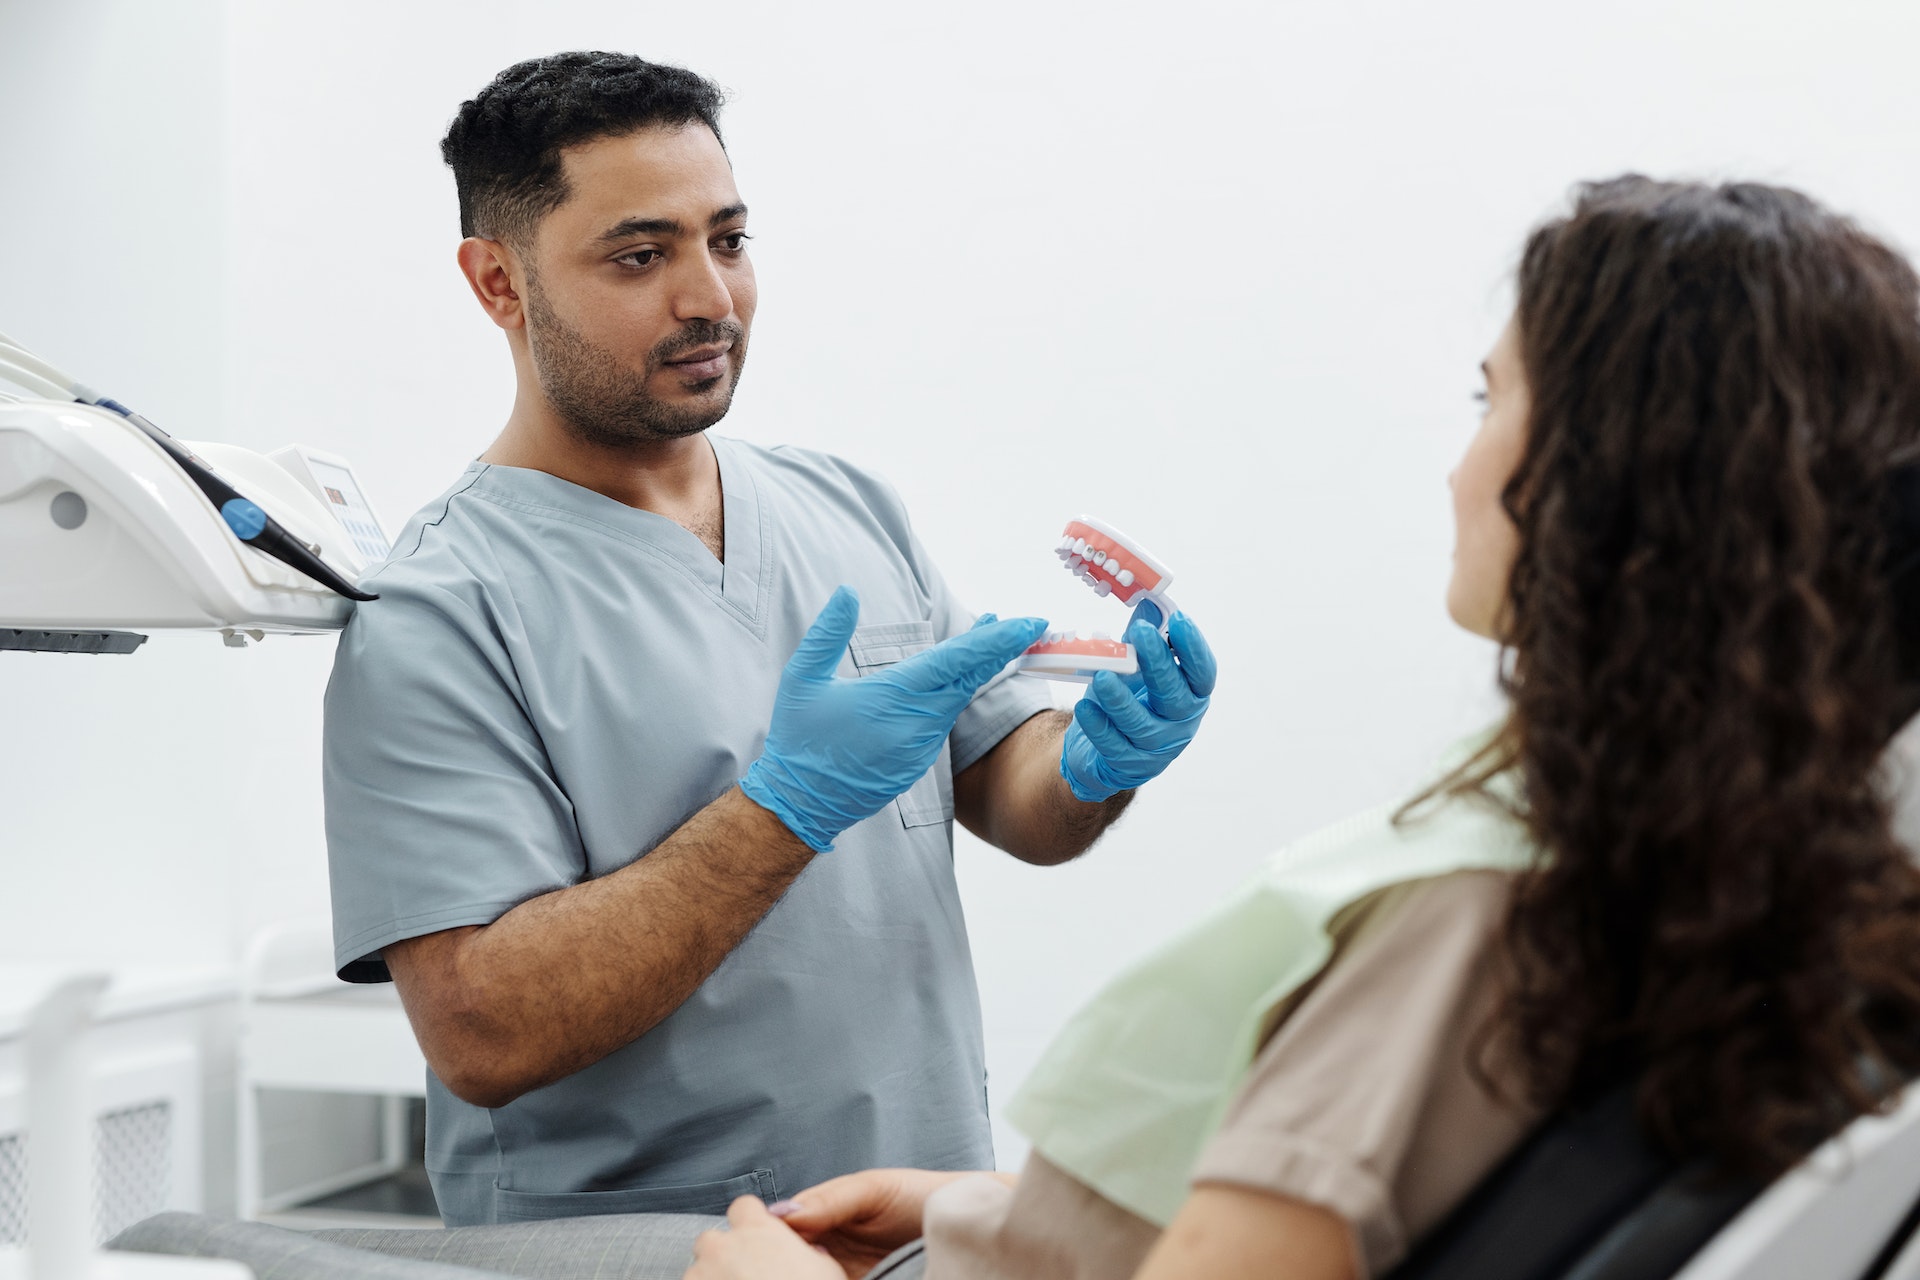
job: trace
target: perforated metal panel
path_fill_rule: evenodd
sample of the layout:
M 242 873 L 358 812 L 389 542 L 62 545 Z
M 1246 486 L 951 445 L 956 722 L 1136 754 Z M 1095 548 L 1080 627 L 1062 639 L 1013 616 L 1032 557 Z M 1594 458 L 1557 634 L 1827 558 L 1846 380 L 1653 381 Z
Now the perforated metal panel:
M 26 1154 L 24 1137 L 17 1133 L 0 1136 L 0 1245 L 17 1245 L 24 1243 L 27 1223 Z
M 105 1112 L 98 1117 L 95 1127 L 94 1197 L 96 1240 L 104 1241 L 130 1225 L 167 1208 L 174 1163 L 173 1105 L 167 1101 L 156 1101 Z M 0 1245 L 18 1245 L 27 1241 L 27 1140 L 23 1133 L 0 1135 Z
M 95 1171 L 95 1215 L 97 1238 L 103 1241 L 136 1222 L 164 1210 L 169 1200 L 173 1158 L 173 1107 L 168 1101 L 158 1101 L 102 1113 L 96 1124 Z

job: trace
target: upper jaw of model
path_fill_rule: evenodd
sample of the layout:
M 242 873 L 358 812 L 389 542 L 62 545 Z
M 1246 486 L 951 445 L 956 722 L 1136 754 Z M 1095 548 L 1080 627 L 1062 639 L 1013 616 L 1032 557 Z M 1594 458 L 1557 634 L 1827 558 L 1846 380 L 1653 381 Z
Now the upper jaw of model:
M 1164 632 L 1174 610 L 1167 592 L 1173 577 L 1164 565 L 1116 528 L 1084 515 L 1070 519 L 1054 551 L 1068 569 L 1103 597 L 1111 595 L 1130 606 L 1147 597 L 1160 607 L 1160 629 Z

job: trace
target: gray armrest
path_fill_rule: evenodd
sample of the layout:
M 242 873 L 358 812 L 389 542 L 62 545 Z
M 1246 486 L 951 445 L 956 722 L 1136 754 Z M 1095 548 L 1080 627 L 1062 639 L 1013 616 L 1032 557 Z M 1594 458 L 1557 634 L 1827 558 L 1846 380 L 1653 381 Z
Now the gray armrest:
M 231 1259 L 249 1265 L 259 1277 L 271 1275 L 275 1280 L 504 1280 L 502 1274 L 458 1265 L 371 1253 L 316 1238 L 309 1234 L 256 1223 L 181 1212 L 169 1212 L 150 1217 L 127 1228 L 107 1243 L 106 1248 L 119 1251 Z

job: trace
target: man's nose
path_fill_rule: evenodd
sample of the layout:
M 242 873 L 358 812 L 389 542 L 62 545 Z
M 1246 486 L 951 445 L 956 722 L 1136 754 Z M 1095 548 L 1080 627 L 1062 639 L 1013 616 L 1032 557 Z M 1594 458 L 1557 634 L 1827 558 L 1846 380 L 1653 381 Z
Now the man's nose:
M 682 271 L 676 274 L 674 303 L 676 319 L 685 320 L 700 319 L 717 321 L 728 318 L 734 312 L 730 288 L 711 252 L 703 249 L 692 254 L 684 255 L 681 261 Z

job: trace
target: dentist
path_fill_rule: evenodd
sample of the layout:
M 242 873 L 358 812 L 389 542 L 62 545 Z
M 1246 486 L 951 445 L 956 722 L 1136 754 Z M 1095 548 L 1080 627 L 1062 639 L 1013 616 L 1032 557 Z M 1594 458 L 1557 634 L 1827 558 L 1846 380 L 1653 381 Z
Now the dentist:
M 504 431 L 447 492 L 411 519 L 342 638 L 327 697 L 324 772 L 338 970 L 348 981 L 395 981 L 429 1063 L 427 1165 L 449 1225 L 630 1212 L 720 1213 L 741 1193 L 771 1201 L 839 1174 L 881 1165 L 963 1170 L 992 1164 L 979 1007 L 952 863 L 951 820 L 1028 863 L 1055 864 L 1083 852 L 1195 734 L 1216 679 L 1213 654 L 1188 618 L 1173 618 L 1170 645 L 1142 622 L 1128 632 L 1143 654 L 1140 688 L 1103 674 L 1071 715 L 1052 711 L 1043 686 L 997 673 L 1043 630 L 1039 619 L 974 619 L 952 596 L 886 484 L 836 457 L 709 436 L 728 409 L 747 351 L 756 295 L 746 215 L 718 129 L 719 91 L 692 73 L 620 55 L 570 52 L 512 66 L 460 109 L 442 145 L 460 196 L 462 271 L 483 311 L 506 335 L 518 388 Z

